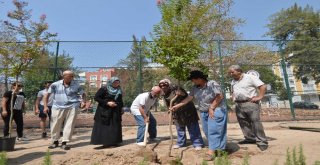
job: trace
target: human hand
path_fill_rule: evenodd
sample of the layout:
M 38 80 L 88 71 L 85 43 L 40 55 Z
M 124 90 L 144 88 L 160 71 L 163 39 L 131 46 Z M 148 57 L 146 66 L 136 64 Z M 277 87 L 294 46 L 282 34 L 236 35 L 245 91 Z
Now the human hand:
M 6 111 L 2 111 L 1 115 L 4 117 L 6 117 L 8 114 L 8 112 Z
M 40 112 L 40 110 L 39 109 L 35 109 L 35 115 L 39 114 Z
M 144 119 L 144 123 L 149 123 L 149 117 L 145 117 Z
M 251 98 L 250 101 L 251 102 L 255 103 L 261 100 L 263 98 L 261 97 L 255 96 Z
M 209 116 L 212 120 L 214 117 L 214 110 L 210 108 L 209 109 L 208 113 L 209 111 Z
M 44 107 L 43 113 L 44 112 L 46 114 L 48 114 L 49 110 L 49 108 L 48 107 Z
M 107 105 L 111 107 L 116 107 L 117 105 L 114 101 L 110 101 L 106 103 L 108 104 Z

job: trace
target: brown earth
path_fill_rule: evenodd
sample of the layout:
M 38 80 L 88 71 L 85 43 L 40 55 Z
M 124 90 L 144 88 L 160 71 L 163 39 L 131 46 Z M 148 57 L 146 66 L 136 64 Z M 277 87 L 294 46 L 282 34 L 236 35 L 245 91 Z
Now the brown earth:
M 161 140 L 157 143 L 148 143 L 147 148 L 140 148 L 135 144 L 136 130 L 134 119 L 130 114 L 126 113 L 123 117 L 123 142 L 121 146 L 102 149 L 94 149 L 98 146 L 90 145 L 91 130 L 93 114 L 79 114 L 77 124 L 77 128 L 73 136 L 73 140 L 70 144 L 72 148 L 68 152 L 59 148 L 50 150 L 53 164 L 62 164 L 67 165 L 74 164 L 85 165 L 98 164 L 105 165 L 132 164 L 169 164 L 169 162 L 177 158 L 181 158 L 181 163 L 186 164 L 194 165 L 203 163 L 203 156 L 207 150 L 206 146 L 202 151 L 195 151 L 189 142 L 187 147 L 172 150 L 172 157 L 168 157 L 168 151 L 170 143 L 170 139 L 167 114 L 163 112 L 153 112 L 158 122 L 158 135 Z M 286 152 L 288 148 L 292 149 L 302 144 L 306 158 L 308 164 L 313 164 L 316 160 L 320 160 L 320 132 L 315 132 L 287 129 L 291 125 L 307 125 L 311 125 L 315 128 L 320 128 L 320 115 L 319 110 L 313 111 L 305 110 L 297 111 L 296 119 L 319 119 L 311 121 L 290 121 L 292 118 L 289 110 L 282 110 L 279 115 L 270 115 L 262 113 L 261 117 L 263 121 L 287 121 L 285 122 L 264 122 L 265 131 L 269 139 L 269 147 L 267 151 L 262 152 L 254 145 L 238 145 L 237 142 L 243 139 L 242 133 L 236 121 L 235 114 L 229 113 L 228 136 L 228 143 L 227 147 L 232 164 L 239 165 L 243 163 L 243 157 L 247 152 L 249 155 L 249 161 L 251 165 L 272 165 L 277 159 L 280 164 L 284 164 L 286 157 Z M 42 139 L 40 131 L 37 127 L 40 119 L 29 113 L 25 115 L 25 124 L 27 128 L 25 131 L 26 136 L 31 140 L 26 143 L 17 143 L 14 151 L 7 153 L 10 165 L 27 164 L 33 165 L 42 164 L 45 155 L 47 150 L 47 146 L 51 143 L 50 139 Z M 0 121 L 0 128 L 4 124 Z M 173 129 L 174 135 L 177 135 Z M 211 161 L 207 164 L 213 164 Z

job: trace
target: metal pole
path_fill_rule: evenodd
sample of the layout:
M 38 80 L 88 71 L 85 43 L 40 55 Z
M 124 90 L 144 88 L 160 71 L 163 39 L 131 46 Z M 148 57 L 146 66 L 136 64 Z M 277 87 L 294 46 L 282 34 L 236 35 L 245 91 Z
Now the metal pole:
M 54 70 L 53 81 L 56 81 L 57 68 L 58 62 L 59 46 L 59 41 L 57 41 L 56 53 L 55 58 Z
M 282 46 L 284 44 L 279 43 L 279 50 L 281 58 L 281 65 L 283 72 L 286 86 L 287 90 L 287 93 L 289 101 L 290 108 L 293 119 L 294 121 L 295 119 L 295 112 L 293 107 L 292 98 L 291 89 L 289 83 L 287 72 L 286 65 L 284 57 L 284 54 Z
M 139 45 L 139 49 L 138 47 L 139 51 L 139 61 L 138 76 L 138 94 L 141 93 L 142 93 L 142 44 L 140 40 Z
M 218 50 L 219 58 L 220 66 L 220 70 L 221 88 L 223 92 L 224 101 L 225 105 L 225 107 L 227 107 L 226 92 L 225 87 L 224 72 L 222 60 L 221 45 L 221 41 L 222 40 L 218 39 Z

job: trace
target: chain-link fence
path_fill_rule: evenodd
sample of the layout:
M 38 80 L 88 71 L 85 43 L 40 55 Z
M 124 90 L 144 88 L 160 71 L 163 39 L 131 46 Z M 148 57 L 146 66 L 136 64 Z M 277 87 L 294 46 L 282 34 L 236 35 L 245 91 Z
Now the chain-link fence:
M 288 115 L 295 119 L 314 119 L 320 117 L 319 102 L 320 85 L 315 83 L 320 74 L 320 65 L 319 61 L 320 57 L 319 45 L 320 41 L 312 41 L 312 43 L 305 41 L 281 41 L 281 42 L 269 40 L 216 40 L 210 42 L 209 47 L 204 53 L 200 55 L 198 60 L 208 67 L 209 71 L 209 77 L 221 83 L 223 87 L 226 100 L 230 98 L 230 83 L 232 79 L 228 75 L 228 68 L 232 65 L 237 64 L 241 66 L 245 72 L 252 74 L 259 75 L 261 80 L 267 84 L 267 93 L 261 103 L 263 110 L 263 114 L 274 115 Z M 113 76 L 118 76 L 121 80 L 121 84 L 124 94 L 124 101 L 126 106 L 129 106 L 137 94 L 148 90 L 162 78 L 169 78 L 176 81 L 168 75 L 168 70 L 160 64 L 155 63 L 146 57 L 150 51 L 148 47 L 149 42 L 113 41 L 61 41 L 57 42 L 50 42 L 42 52 L 43 54 L 40 59 L 34 61 L 29 69 L 22 73 L 20 79 L 26 84 L 24 89 L 29 99 L 29 104 L 32 105 L 36 96 L 36 92 L 41 88 L 43 80 L 58 80 L 63 70 L 70 69 L 74 70 L 77 76 L 76 80 L 80 82 L 91 99 L 99 88 L 107 83 L 108 79 Z M 5 82 L 14 81 L 4 73 L 5 65 L 2 64 L 1 89 L 5 89 Z M 186 88 L 190 87 L 190 82 L 181 82 Z M 228 101 L 229 107 L 233 106 L 232 102 Z

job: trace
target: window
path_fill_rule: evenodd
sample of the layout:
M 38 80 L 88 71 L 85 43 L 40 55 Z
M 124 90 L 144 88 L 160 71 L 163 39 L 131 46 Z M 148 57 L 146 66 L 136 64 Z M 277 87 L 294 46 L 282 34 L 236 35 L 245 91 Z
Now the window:
M 93 81 L 97 81 L 97 76 L 95 75 L 91 76 L 90 75 L 90 80 Z

